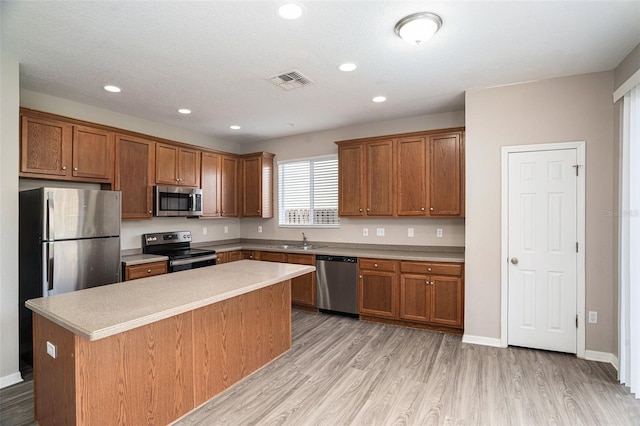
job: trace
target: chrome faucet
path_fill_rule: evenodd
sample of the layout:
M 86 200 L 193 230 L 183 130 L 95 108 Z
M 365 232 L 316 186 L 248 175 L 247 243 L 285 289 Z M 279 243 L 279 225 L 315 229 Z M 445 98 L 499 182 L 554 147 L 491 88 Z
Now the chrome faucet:
M 302 233 L 303 237 L 303 246 L 307 247 L 308 243 L 307 237 L 304 232 Z

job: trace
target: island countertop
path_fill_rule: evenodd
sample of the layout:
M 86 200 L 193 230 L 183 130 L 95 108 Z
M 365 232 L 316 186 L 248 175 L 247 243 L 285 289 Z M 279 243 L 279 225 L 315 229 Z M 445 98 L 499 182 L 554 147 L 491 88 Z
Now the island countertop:
M 26 306 L 31 310 L 79 336 L 91 341 L 107 337 L 243 294 L 315 271 L 313 266 L 243 260 L 225 264 L 155 276 L 26 301 Z

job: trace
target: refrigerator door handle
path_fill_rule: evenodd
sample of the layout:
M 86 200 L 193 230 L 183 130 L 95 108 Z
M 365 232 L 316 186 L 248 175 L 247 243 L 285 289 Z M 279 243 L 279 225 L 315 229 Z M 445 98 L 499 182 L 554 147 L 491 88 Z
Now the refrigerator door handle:
M 49 243 L 50 244 L 46 244 L 45 258 L 44 260 L 46 272 L 46 280 L 45 285 L 46 295 L 51 295 L 54 288 L 54 250 L 53 245 Z
M 48 192 L 46 201 L 47 203 L 46 226 L 46 233 L 48 241 L 52 241 L 54 232 L 54 196 L 53 192 Z

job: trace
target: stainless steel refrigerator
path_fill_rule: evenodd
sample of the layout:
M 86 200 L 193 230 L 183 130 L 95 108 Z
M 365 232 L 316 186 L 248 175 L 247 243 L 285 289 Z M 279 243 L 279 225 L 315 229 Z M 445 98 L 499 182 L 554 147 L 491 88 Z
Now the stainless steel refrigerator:
M 20 357 L 27 365 L 32 365 L 32 312 L 23 306 L 27 299 L 49 296 L 112 283 L 120 281 L 121 262 L 120 255 L 121 195 L 119 191 L 85 190 L 61 188 L 41 188 L 19 192 L 19 284 L 20 322 Z

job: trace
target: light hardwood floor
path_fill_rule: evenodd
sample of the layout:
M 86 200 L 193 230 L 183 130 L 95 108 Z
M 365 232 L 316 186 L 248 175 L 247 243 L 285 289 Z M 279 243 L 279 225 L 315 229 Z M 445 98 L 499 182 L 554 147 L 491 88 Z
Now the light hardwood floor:
M 615 370 L 608 364 L 582 360 L 570 355 L 512 347 L 505 349 L 463 344 L 457 336 L 356 321 L 350 318 L 293 311 L 293 345 L 292 350 L 175 423 L 179 425 L 385 425 L 397 424 L 418 425 L 457 424 L 486 425 L 640 425 L 640 403 L 622 386 L 617 383 Z M 32 400 L 16 400 L 21 392 L 11 390 L 21 386 L 29 392 L 29 383 L 2 390 L 0 425 L 30 425 L 34 422 L 10 418 L 18 406 L 32 414 Z

